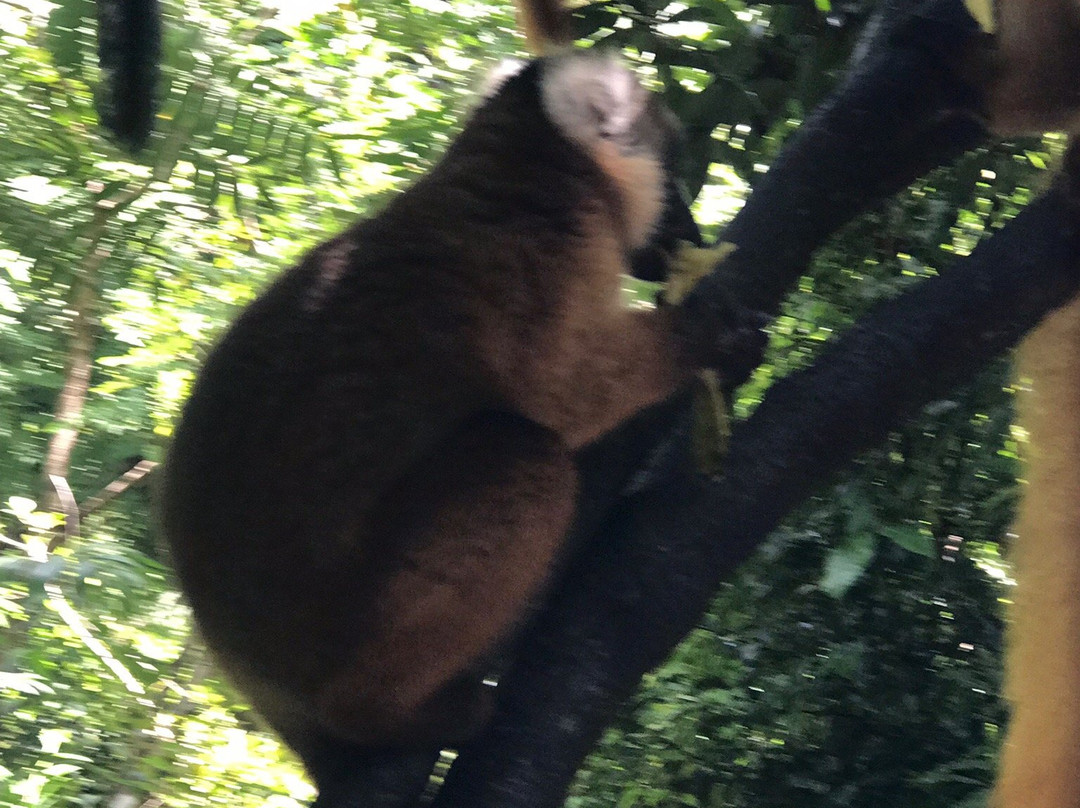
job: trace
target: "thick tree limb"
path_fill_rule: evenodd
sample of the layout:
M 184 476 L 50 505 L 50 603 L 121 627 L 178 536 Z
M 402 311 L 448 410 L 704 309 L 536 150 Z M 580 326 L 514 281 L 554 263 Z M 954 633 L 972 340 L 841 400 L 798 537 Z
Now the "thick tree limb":
M 775 313 L 788 290 L 804 271 L 814 251 L 840 227 L 877 202 L 901 190 L 926 172 L 957 157 L 986 137 L 976 114 L 978 98 L 956 78 L 954 60 L 978 30 L 959 0 L 936 0 L 932 2 L 904 3 L 897 17 L 882 17 L 872 22 L 846 79 L 789 140 L 766 175 L 755 186 L 745 206 L 725 230 L 721 238 L 739 247 L 726 262 L 694 291 L 692 306 L 732 297 L 752 308 Z

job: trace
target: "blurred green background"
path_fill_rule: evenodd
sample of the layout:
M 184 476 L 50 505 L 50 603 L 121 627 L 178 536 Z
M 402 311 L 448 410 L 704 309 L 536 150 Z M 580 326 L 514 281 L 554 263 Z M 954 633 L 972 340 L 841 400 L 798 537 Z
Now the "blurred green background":
M 0 806 L 295 806 L 314 796 L 296 763 L 214 670 L 177 592 L 152 517 L 153 473 L 111 499 L 99 493 L 140 460 L 159 461 L 180 405 L 206 348 L 243 303 L 302 251 L 381 202 L 429 167 L 453 135 L 488 67 L 520 50 L 509 3 L 378 0 L 348 2 L 168 0 L 162 111 L 150 148 L 133 159 L 102 138 L 92 106 L 97 76 L 92 0 L 0 0 L 0 789 Z M 1014 502 L 1018 432 L 1012 426 L 1009 368 L 1003 361 L 970 386 L 935 404 L 789 519 L 753 562 L 720 593 L 709 616 L 666 666 L 654 674 L 584 769 L 570 803 L 577 808 L 671 805 L 749 808 L 852 806 L 939 808 L 983 805 L 1006 713 L 1000 698 L 1001 627 L 1011 582 L 1002 554 Z M 732 215 L 792 131 L 835 82 L 873 1 L 751 6 L 739 0 L 634 1 L 586 5 L 582 33 L 624 50 L 682 118 L 690 135 L 689 184 L 699 195 L 696 212 L 713 234 Z M 1062 144 L 1052 139 L 981 149 L 847 226 L 821 253 L 772 330 L 770 357 L 736 405 L 745 415 L 772 380 L 810 361 L 823 343 L 873 303 L 943 268 L 1029 201 Z M 84 510 L 78 535 L 64 536 L 52 512 L 74 499 Z

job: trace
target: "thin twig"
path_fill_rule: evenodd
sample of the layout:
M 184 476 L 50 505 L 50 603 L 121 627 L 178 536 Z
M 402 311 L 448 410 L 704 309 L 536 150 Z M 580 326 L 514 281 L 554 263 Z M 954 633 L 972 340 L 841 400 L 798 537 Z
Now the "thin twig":
M 145 695 L 145 689 L 111 652 L 102 641 L 93 635 L 86 620 L 71 605 L 58 585 L 54 583 L 46 583 L 44 588 L 57 612 L 68 626 L 91 652 L 95 654 L 125 687 L 128 691 L 137 695 Z

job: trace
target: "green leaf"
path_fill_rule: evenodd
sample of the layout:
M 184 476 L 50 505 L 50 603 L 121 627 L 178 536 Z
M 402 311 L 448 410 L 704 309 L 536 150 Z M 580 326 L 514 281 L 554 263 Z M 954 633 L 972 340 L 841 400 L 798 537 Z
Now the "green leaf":
M 77 772 L 82 770 L 82 767 L 67 763 L 59 763 L 49 766 L 42 770 L 43 775 L 53 777 L 60 777 Z
M 936 554 L 933 537 L 927 532 L 914 525 L 901 525 L 899 526 L 884 526 L 878 529 L 878 533 L 909 552 L 926 557 L 933 558 Z
M 868 568 L 874 557 L 876 550 L 876 536 L 872 533 L 860 533 L 849 536 L 844 544 L 831 550 L 827 555 L 822 576 L 818 584 L 819 588 L 831 596 L 838 599 L 843 597 Z
M 58 580 L 66 567 L 65 560 L 55 555 L 42 563 L 26 557 L 0 557 L 0 581 L 16 581 L 26 583 L 44 583 Z
M 602 29 L 610 27 L 614 25 L 619 16 L 619 8 L 614 4 L 605 0 L 601 2 L 591 3 L 576 9 L 574 13 L 575 23 L 575 35 L 579 38 L 586 38 L 592 36 Z
M 81 67 L 86 40 L 76 33 L 86 20 L 94 19 L 94 7 L 89 0 L 60 0 L 59 4 L 50 12 L 46 29 L 46 43 L 58 68 L 75 69 Z

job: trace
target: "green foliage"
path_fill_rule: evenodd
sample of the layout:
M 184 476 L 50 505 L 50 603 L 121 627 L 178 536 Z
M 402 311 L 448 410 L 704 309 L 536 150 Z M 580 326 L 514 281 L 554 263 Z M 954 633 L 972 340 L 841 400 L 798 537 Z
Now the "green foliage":
M 602 805 L 605 795 L 618 794 L 622 804 L 720 806 L 954 806 L 980 791 L 990 779 L 998 725 L 1002 719 L 996 661 L 1001 635 L 993 613 L 995 589 L 971 563 L 944 565 L 890 546 L 882 546 L 860 582 L 839 602 L 819 590 L 806 574 L 820 568 L 835 536 L 825 532 L 838 516 L 832 503 L 821 501 L 799 516 L 811 530 L 777 535 L 762 558 L 719 597 L 709 620 L 649 682 L 631 714 L 612 731 L 580 780 L 575 806 Z
M 169 4 L 159 132 L 136 160 L 101 138 L 92 109 L 97 77 L 90 0 L 0 6 L 0 567 L 0 806 L 293 805 L 312 796 L 296 765 L 214 671 L 189 623 L 152 526 L 151 485 L 138 485 L 83 515 L 79 531 L 65 539 L 45 505 L 57 496 L 41 472 L 59 473 L 83 506 L 141 457 L 159 461 L 180 403 L 206 347 L 234 313 L 282 266 L 425 170 L 454 133 L 482 65 L 517 48 L 509 6 L 397 0 L 332 5 L 213 0 Z M 998 600 L 1008 596 L 998 546 L 1010 520 L 1016 459 L 1005 366 L 929 410 L 798 515 L 720 596 L 708 620 L 646 687 L 581 777 L 574 804 L 740 806 L 976 805 L 989 779 L 1000 721 Z M 602 1 L 582 8 L 581 35 L 628 51 L 689 126 L 689 184 L 701 189 L 700 219 L 721 223 L 839 73 L 868 3 L 760 6 L 735 0 L 671 5 L 655 0 Z M 1058 143 L 975 153 L 852 224 L 825 249 L 773 329 L 771 356 L 737 406 L 745 415 L 773 379 L 809 362 L 825 341 L 876 301 L 940 270 L 1025 204 Z M 61 391 L 79 378 L 81 334 L 88 344 L 87 382 L 74 407 L 61 407 Z M 65 432 L 75 437 L 73 453 L 54 459 Z

